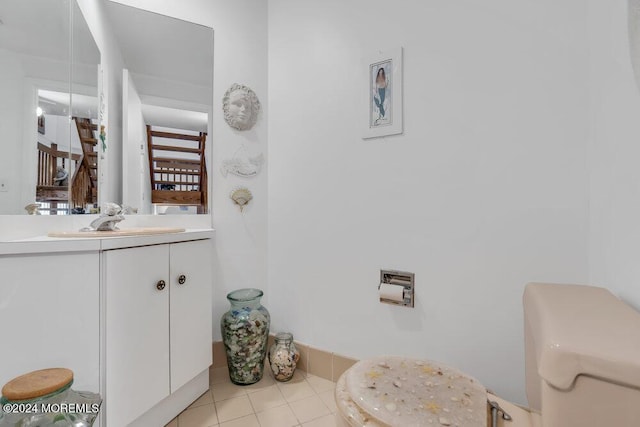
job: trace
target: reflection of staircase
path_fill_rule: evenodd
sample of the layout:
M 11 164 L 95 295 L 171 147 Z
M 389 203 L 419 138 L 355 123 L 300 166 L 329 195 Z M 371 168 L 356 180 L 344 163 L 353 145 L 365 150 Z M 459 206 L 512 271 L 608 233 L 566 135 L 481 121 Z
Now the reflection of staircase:
M 151 190 L 152 190 L 152 203 L 177 206 L 197 206 L 197 213 L 206 213 L 208 204 L 207 199 L 207 173 L 205 159 L 205 143 L 208 133 L 201 132 L 197 135 L 155 131 L 147 124 L 147 135 Z M 161 139 L 156 142 L 153 138 Z
M 91 119 L 88 118 L 74 117 L 79 137 L 82 150 L 82 156 L 79 167 L 76 169 L 72 179 L 71 188 L 71 199 L 73 207 L 82 207 L 87 203 L 93 204 L 97 202 L 98 163 L 96 146 L 97 144 L 97 139 L 94 132 L 97 132 L 97 125 L 91 123 Z
M 36 202 L 40 203 L 39 212 L 46 211 L 51 215 L 63 214 L 68 212 L 68 204 L 69 200 L 68 191 L 68 175 L 66 179 L 59 180 L 63 176 L 58 176 L 58 168 L 60 167 L 66 172 L 77 169 L 81 158 L 80 154 L 71 153 L 66 151 L 59 151 L 57 143 L 52 143 L 48 146 L 38 142 L 38 157 L 36 195 Z

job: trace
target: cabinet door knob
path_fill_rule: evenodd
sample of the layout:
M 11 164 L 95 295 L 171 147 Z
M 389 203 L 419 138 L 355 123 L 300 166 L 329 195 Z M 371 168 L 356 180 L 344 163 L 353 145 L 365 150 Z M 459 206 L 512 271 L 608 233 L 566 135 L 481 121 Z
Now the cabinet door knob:
M 166 284 L 164 280 L 157 281 L 156 288 L 161 291 L 162 290 L 165 288 Z
M 178 283 L 180 284 L 184 284 L 186 281 L 186 276 L 184 275 L 180 275 L 178 278 Z

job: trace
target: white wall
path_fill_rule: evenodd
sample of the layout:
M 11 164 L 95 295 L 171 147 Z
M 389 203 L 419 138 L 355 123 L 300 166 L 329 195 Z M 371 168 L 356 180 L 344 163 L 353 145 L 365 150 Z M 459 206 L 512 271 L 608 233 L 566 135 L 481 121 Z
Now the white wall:
M 578 0 L 564 1 L 491 0 L 480 2 L 355 0 L 351 1 L 269 0 L 269 307 L 273 316 L 273 331 L 289 330 L 302 342 L 357 358 L 392 353 L 431 358 L 463 369 L 503 396 L 524 403 L 522 291 L 528 281 L 586 282 L 587 276 L 587 216 L 586 125 L 588 110 L 586 24 L 586 6 Z M 361 79 L 366 75 L 359 59 L 375 50 L 402 46 L 404 50 L 404 135 L 364 141 L 360 137 Z M 416 307 L 411 309 L 379 304 L 376 292 L 381 267 L 416 272 Z
M 640 309 L 640 265 L 637 260 L 638 248 L 640 244 L 640 176 L 640 93 L 634 79 L 630 60 L 627 30 L 627 0 L 616 0 L 605 2 L 590 0 L 589 5 L 590 76 L 591 100 L 589 158 L 591 174 L 590 179 L 590 277 L 592 282 L 605 285 L 636 307 Z
M 69 121 L 68 116 L 63 116 L 48 114 L 43 114 L 45 118 L 45 135 L 37 133 L 37 142 L 38 142 L 50 147 L 52 143 L 58 145 L 58 150 L 70 152 L 70 148 L 73 153 L 81 153 L 81 149 L 79 145 L 79 136 L 75 133 L 70 132 Z M 74 147 L 69 147 L 71 143 Z
M 127 181 L 123 188 L 122 204 L 138 208 L 138 214 L 151 214 L 150 184 L 147 184 L 149 175 L 147 148 L 146 126 L 142 111 L 142 102 L 132 78 L 128 70 L 123 70 L 123 132 L 127 135 L 125 139 L 127 143 L 123 145 L 123 162 L 122 166 L 123 174 L 127 171 Z M 144 155 L 146 162 L 141 162 Z
M 103 3 L 99 1 L 87 0 L 78 0 L 78 3 L 101 55 L 101 68 L 99 80 L 99 89 L 104 93 L 106 106 L 106 142 L 107 148 L 106 152 L 99 151 L 98 167 L 99 171 L 98 188 L 98 201 L 100 205 L 106 202 L 117 202 L 122 201 L 122 71 L 124 64 L 120 50 L 115 36 L 111 30 L 109 22 L 103 10 Z
M 0 157 L 0 179 L 7 191 L 0 191 L 0 214 L 18 214 L 24 212 L 21 204 L 20 193 L 22 189 L 20 178 L 23 161 L 22 130 L 23 111 L 24 107 L 22 82 L 24 77 L 23 63 L 17 55 L 4 49 L 0 49 L 0 93 L 4 94 L 0 98 L 0 147 L 3 153 Z M 35 187 L 32 192 L 35 198 Z M 33 158 L 34 164 L 37 159 Z

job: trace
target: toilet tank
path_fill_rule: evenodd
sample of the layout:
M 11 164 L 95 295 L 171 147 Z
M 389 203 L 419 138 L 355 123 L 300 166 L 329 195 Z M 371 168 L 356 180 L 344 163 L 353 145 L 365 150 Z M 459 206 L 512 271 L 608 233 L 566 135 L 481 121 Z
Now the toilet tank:
M 528 283 L 524 292 L 526 391 L 531 409 L 542 411 L 542 427 L 640 427 L 640 314 L 605 289 L 591 286 L 539 283 Z

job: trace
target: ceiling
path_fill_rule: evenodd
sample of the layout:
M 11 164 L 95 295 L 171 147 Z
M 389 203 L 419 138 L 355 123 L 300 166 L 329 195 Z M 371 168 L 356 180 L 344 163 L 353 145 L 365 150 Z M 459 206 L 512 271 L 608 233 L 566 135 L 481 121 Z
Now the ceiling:
M 161 126 L 175 129 L 190 130 L 198 132 L 207 132 L 208 122 L 208 114 L 203 112 L 191 111 L 180 109 L 176 109 L 146 104 L 142 104 L 142 113 L 145 119 L 145 123 L 152 126 Z
M 0 4 L 0 47 L 23 54 L 65 60 L 69 60 L 69 24 L 70 20 L 68 5 L 70 0 L 3 0 Z
M 177 81 L 211 89 L 213 82 L 213 33 L 211 28 L 112 2 L 105 1 L 105 10 L 116 38 L 125 63 L 131 73 L 145 75 L 160 79 Z
M 0 47 L 15 52 L 26 55 L 51 59 L 59 61 L 69 61 L 70 29 L 71 14 L 69 8 L 70 0 L 1 0 L 0 5 Z M 73 2 L 73 40 L 74 62 L 86 64 L 96 64 L 100 62 L 100 55 L 83 17 L 75 2 Z
M 45 90 L 40 89 L 38 92 L 38 106 L 43 109 L 44 114 L 64 116 L 68 115 L 88 118 L 98 118 L 98 100 L 96 96 L 90 96 L 79 94 L 72 94 L 73 111 L 69 112 L 69 94 L 61 92 Z
M 208 27 L 110 1 L 104 1 L 104 8 L 112 32 L 117 40 L 119 49 L 128 72 L 134 82 L 134 86 L 143 103 L 142 111 L 147 124 L 180 129 L 206 132 L 208 127 L 208 113 L 211 103 L 213 80 L 213 30 Z

